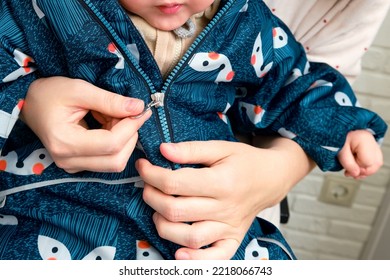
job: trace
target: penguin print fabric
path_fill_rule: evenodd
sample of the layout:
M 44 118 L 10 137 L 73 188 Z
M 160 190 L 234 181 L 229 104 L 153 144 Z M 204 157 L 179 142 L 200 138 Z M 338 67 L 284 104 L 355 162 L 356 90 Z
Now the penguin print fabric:
M 272 14 L 261 0 L 221 0 L 218 12 L 196 39 L 184 56 L 168 76 L 163 79 L 156 64 L 141 35 L 116 0 L 5 0 L 0 2 L 0 168 L 0 259 L 173 259 L 178 246 L 159 237 L 152 219 L 153 210 L 142 200 L 142 182 L 134 166 L 135 160 L 146 156 L 154 164 L 173 169 L 182 167 L 169 162 L 158 152 L 161 142 L 178 142 L 192 140 L 221 140 L 236 141 L 232 129 L 255 134 L 275 133 L 295 140 L 323 170 L 340 170 L 336 152 L 343 146 L 346 135 L 351 130 L 368 129 L 380 143 L 387 128 L 385 122 L 376 114 L 361 107 L 346 80 L 336 71 L 325 64 L 308 63 L 304 51 L 284 24 Z M 147 104 L 157 92 L 164 98 L 164 105 L 151 110 L 159 117 L 149 119 L 139 130 L 139 142 L 124 171 L 119 173 L 103 173 L 83 172 L 69 174 L 56 166 L 45 148 L 36 136 L 18 119 L 29 85 L 38 78 L 60 76 L 82 79 L 112 92 L 141 99 Z M 277 229 L 263 220 L 256 218 L 233 259 L 291 259 L 295 257 L 286 241 Z

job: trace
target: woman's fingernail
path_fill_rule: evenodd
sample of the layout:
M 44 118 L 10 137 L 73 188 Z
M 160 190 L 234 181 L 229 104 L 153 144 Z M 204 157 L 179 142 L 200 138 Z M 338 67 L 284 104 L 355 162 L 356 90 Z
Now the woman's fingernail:
M 176 150 L 176 145 L 173 143 L 164 143 L 165 146 L 172 150 Z

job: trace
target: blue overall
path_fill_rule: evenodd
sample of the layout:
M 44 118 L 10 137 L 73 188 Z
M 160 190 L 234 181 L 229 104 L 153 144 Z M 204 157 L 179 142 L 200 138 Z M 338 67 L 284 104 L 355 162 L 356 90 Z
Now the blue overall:
M 264 134 L 278 134 L 296 141 L 324 171 L 340 170 L 337 154 L 350 130 L 369 129 L 378 141 L 383 139 L 387 126 L 377 114 L 358 106 L 357 99 L 345 79 L 335 70 L 324 64 L 308 62 L 304 51 L 284 24 L 271 13 L 261 0 L 223 0 L 217 13 L 165 80 L 162 76 L 153 56 L 126 13 L 115 0 L 2 0 L 0 5 L 0 259 L 173 259 L 175 252 L 180 246 L 159 237 L 151 218 L 153 211 L 142 199 L 143 183 L 134 166 L 135 159 L 146 157 L 154 164 L 168 168 L 177 169 L 182 167 L 166 160 L 159 152 L 159 145 L 164 142 L 179 142 L 193 140 L 220 140 L 235 141 L 233 128 L 245 133 Z M 161 97 L 160 106 L 153 108 L 153 116 L 139 129 L 139 143 L 123 172 L 117 173 L 82 172 L 69 174 L 56 166 L 48 152 L 33 132 L 18 119 L 29 85 L 37 78 L 63 76 L 85 80 L 97 86 L 116 93 L 141 99 L 147 104 L 157 96 Z M 295 259 L 294 254 L 277 228 L 258 218 L 253 223 L 233 259 Z M 86 121 L 92 126 L 97 123 L 87 115 Z

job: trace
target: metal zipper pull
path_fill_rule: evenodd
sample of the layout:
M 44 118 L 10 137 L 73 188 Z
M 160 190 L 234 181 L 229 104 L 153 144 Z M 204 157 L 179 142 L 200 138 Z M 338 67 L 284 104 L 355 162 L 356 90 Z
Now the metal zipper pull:
M 164 106 L 164 95 L 166 94 L 159 92 L 157 92 L 151 95 L 152 102 L 153 101 L 157 103 L 152 106 L 155 106 L 157 108 L 161 106 Z
M 151 95 L 151 97 L 152 101 L 145 106 L 144 110 L 140 113 L 136 115 L 132 116 L 129 117 L 132 119 L 137 119 L 141 117 L 153 107 L 159 108 L 157 107 L 163 106 L 164 93 L 158 92 L 157 92 Z

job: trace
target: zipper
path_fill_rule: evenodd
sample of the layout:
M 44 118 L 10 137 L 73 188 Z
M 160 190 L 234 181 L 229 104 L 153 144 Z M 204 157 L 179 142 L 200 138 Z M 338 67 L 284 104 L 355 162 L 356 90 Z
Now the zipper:
M 178 63 L 170 73 L 166 79 L 162 87 L 161 93 L 164 99 L 169 92 L 170 87 L 177 76 L 184 69 L 183 65 L 190 59 L 200 44 L 207 36 L 217 23 L 222 17 L 230 8 L 235 1 L 236 0 L 229 0 L 217 13 L 209 23 L 202 31 L 197 37 L 183 56 Z M 162 106 L 156 109 L 159 116 L 161 126 L 163 134 L 167 136 L 166 134 L 170 133 L 171 136 L 169 122 L 170 124 L 169 115 Z M 174 164 L 174 169 L 178 168 L 178 164 Z
M 105 19 L 97 9 L 91 2 L 90 0 L 77 0 L 82 6 L 95 20 L 102 28 L 111 40 L 122 54 L 127 64 L 132 68 L 134 72 L 140 74 L 146 86 L 149 90 L 151 94 L 149 99 L 152 99 L 152 102 L 148 103 L 145 110 L 139 115 L 135 116 L 135 118 L 140 117 L 148 110 L 152 109 L 154 107 L 157 111 L 160 124 L 159 130 L 163 140 L 163 142 L 171 142 L 171 133 L 166 118 L 165 113 L 163 109 L 161 109 L 163 105 L 156 106 L 157 104 L 153 103 L 153 96 L 156 95 L 160 98 L 164 99 L 164 95 L 162 95 L 156 91 L 154 85 L 148 76 L 135 60 L 129 52 L 126 46 L 109 23 Z
M 229 0 L 217 13 L 209 23 L 193 42 L 187 51 L 179 62 L 176 66 L 171 72 L 167 78 L 164 84 L 161 92 L 165 92 L 169 91 L 169 88 L 175 78 L 181 71 L 183 69 L 183 65 L 190 59 L 197 48 L 202 41 L 206 38 L 209 33 L 215 26 L 222 16 L 230 9 L 232 5 L 236 0 Z
M 126 62 L 132 67 L 134 71 L 140 73 L 146 85 L 150 90 L 152 92 L 156 92 L 153 83 L 143 70 L 138 64 L 130 53 L 126 46 L 109 23 L 106 20 L 97 9 L 91 2 L 90 0 L 77 0 L 84 8 L 95 20 L 103 29 L 107 35 L 108 35 L 112 42 L 115 42 L 115 45 L 118 49 L 123 55 Z
M 126 62 L 135 72 L 140 74 L 151 94 L 150 97 L 152 101 L 148 103 L 144 111 L 139 115 L 134 118 L 142 116 L 147 111 L 154 108 L 158 116 L 160 127 L 159 127 L 163 142 L 172 142 L 172 132 L 170 124 L 169 115 L 164 106 L 164 101 L 169 91 L 170 87 L 178 74 L 182 71 L 184 65 L 191 57 L 201 42 L 204 40 L 220 19 L 230 8 L 236 0 L 228 0 L 226 4 L 222 7 L 205 28 L 194 41 L 183 57 L 171 72 L 164 83 L 160 92 L 157 92 L 152 82 L 143 70 L 134 59 L 125 45 L 115 31 L 91 2 L 90 0 L 78 0 L 79 2 L 84 8 L 96 21 L 103 29 L 118 49 L 123 55 Z
M 151 95 L 151 97 L 152 101 L 146 105 L 143 111 L 137 115 L 130 116 L 131 119 L 138 119 L 143 116 L 143 115 L 154 107 L 157 108 L 161 106 L 163 106 L 164 98 L 164 94 L 159 92 L 157 92 Z

